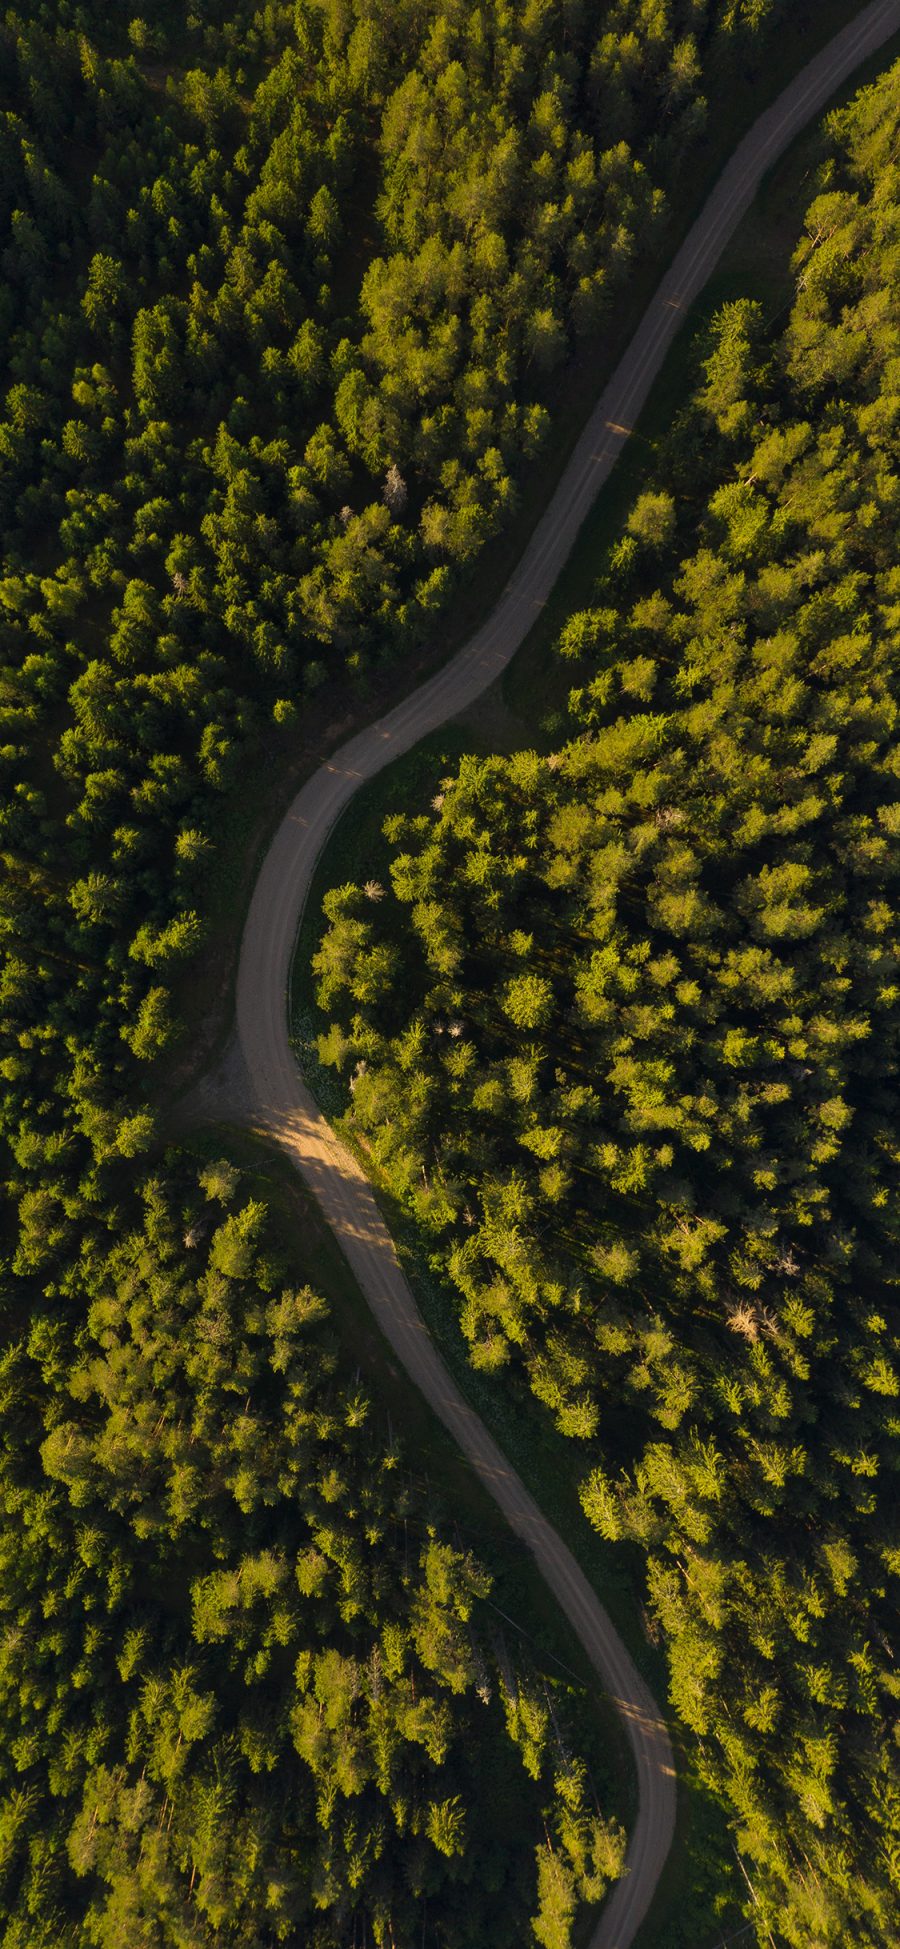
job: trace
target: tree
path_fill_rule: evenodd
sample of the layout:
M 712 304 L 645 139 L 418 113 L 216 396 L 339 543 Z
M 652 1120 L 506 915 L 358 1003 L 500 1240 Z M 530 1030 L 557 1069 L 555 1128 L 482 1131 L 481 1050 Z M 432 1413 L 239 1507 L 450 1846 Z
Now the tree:
M 129 297 L 129 292 L 124 268 L 120 260 L 108 253 L 96 252 L 92 258 L 88 268 L 86 288 L 82 301 L 82 308 L 91 330 L 99 337 L 108 339 L 114 336 L 116 324 L 126 313 Z

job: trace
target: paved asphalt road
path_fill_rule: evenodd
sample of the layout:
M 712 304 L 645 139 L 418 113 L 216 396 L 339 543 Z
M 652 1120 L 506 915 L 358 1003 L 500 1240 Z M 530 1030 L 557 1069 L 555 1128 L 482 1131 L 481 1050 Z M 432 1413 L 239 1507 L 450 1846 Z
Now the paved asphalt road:
M 588 510 L 608 476 L 655 379 L 684 312 L 700 292 L 768 168 L 860 64 L 900 29 L 900 0 L 874 0 L 798 77 L 742 141 L 678 254 L 594 412 L 506 590 L 487 622 L 450 663 L 321 766 L 300 791 L 273 840 L 256 883 L 243 938 L 237 990 L 237 1041 L 219 1077 L 207 1085 L 206 1108 L 251 1123 L 280 1142 L 311 1189 L 340 1243 L 377 1320 L 406 1370 L 454 1437 L 537 1563 L 624 1720 L 637 1771 L 639 1805 L 627 1855 L 628 1871 L 602 1906 L 590 1949 L 629 1949 L 651 1902 L 673 1836 L 677 1793 L 672 1751 L 662 1714 L 573 1556 L 540 1511 L 451 1378 L 425 1329 L 365 1176 L 326 1122 L 301 1077 L 288 1038 L 286 1000 L 293 947 L 311 878 L 328 835 L 360 784 L 472 702 L 507 665 L 555 583 Z

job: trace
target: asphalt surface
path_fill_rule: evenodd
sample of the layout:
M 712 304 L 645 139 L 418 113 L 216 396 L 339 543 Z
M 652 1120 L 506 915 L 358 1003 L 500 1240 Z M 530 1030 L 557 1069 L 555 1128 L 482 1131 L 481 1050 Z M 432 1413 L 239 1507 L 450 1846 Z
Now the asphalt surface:
M 237 990 L 236 1042 L 206 1102 L 216 1113 L 249 1122 L 283 1146 L 318 1201 L 383 1332 L 408 1373 L 453 1436 L 541 1570 L 624 1722 L 637 1770 L 638 1809 L 627 1853 L 627 1872 L 603 1903 L 589 1949 L 629 1949 L 652 1900 L 675 1831 L 676 1781 L 671 1745 L 662 1714 L 582 1571 L 458 1389 L 428 1335 L 363 1171 L 325 1121 L 299 1071 L 288 1037 L 287 1002 L 292 953 L 311 879 L 328 835 L 360 785 L 478 697 L 508 664 L 549 595 L 591 505 L 615 464 L 686 312 L 703 287 L 768 169 L 850 75 L 900 29 L 900 0 L 875 0 L 807 66 L 741 142 L 665 277 L 595 409 L 502 597 L 483 626 L 445 668 L 346 744 L 305 783 L 275 835 L 256 882 L 243 936 Z

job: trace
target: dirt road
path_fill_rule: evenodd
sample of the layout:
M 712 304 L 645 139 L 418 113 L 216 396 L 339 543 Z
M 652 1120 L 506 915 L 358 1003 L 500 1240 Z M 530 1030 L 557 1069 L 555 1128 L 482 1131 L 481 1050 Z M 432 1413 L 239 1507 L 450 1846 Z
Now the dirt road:
M 386 715 L 351 740 L 305 784 L 279 828 L 258 877 L 244 932 L 238 980 L 236 1045 L 209 1102 L 219 1113 L 246 1120 L 281 1143 L 318 1200 L 382 1329 L 407 1371 L 449 1430 L 528 1549 L 574 1628 L 625 1724 L 637 1771 L 639 1806 L 628 1850 L 628 1872 L 602 1906 L 590 1949 L 629 1949 L 651 1902 L 674 1832 L 676 1789 L 673 1756 L 663 1717 L 582 1571 L 458 1390 L 428 1336 L 363 1172 L 326 1123 L 299 1073 L 287 1034 L 287 991 L 293 947 L 311 878 L 329 833 L 361 783 L 472 702 L 509 662 L 553 586 L 587 512 L 614 465 L 685 312 L 705 283 L 767 170 L 854 69 L 900 29 L 900 0 L 875 0 L 798 77 L 742 141 L 678 254 L 594 412 L 506 590 L 485 624 L 452 661 Z

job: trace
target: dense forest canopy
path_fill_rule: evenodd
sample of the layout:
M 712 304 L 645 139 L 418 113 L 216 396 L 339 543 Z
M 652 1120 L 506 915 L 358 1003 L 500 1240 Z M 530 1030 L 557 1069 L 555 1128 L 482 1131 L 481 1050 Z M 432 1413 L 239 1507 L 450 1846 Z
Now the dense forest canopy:
M 288 1284 L 264 1205 L 248 1196 L 225 1160 L 192 1175 L 172 1160 L 117 1217 L 116 1236 L 49 1277 L 28 1337 L 3 1355 L 2 1594 L 0 1812 L 3 1942 L 18 1949 L 75 1943 L 111 1949 L 300 1943 L 319 1949 L 429 1941 L 464 1948 L 478 1940 L 564 1949 L 581 1899 L 596 1901 L 623 1858 L 619 1830 L 600 1816 L 579 1746 L 567 1683 L 549 1683 L 489 1602 L 491 1575 L 416 1481 L 395 1438 L 339 1355 L 323 1300 Z
M 584 1510 L 607 1539 L 635 1539 L 647 1552 L 650 1600 L 669 1647 L 672 1699 L 706 1777 L 731 1808 L 761 1942 L 879 1949 L 899 1938 L 900 1772 L 897 1753 L 900 1408 L 897 1035 L 900 752 L 897 741 L 900 455 L 900 68 L 832 118 L 832 146 L 796 252 L 794 305 L 776 329 L 751 299 L 724 308 L 698 352 L 696 389 L 598 575 L 593 606 L 569 619 L 558 646 L 574 677 L 571 737 L 553 753 L 464 760 L 424 813 L 389 820 L 390 887 L 335 889 L 315 966 L 328 1027 L 319 1052 L 350 1080 L 350 1118 L 450 1278 L 475 1366 L 525 1378 L 580 1455 Z
M 296 726 L 326 673 L 351 681 L 374 658 L 400 659 L 433 624 L 459 576 L 513 503 L 515 477 L 546 431 L 545 376 L 604 315 L 638 249 L 653 237 L 667 175 L 703 120 L 702 79 L 774 15 L 771 7 L 619 0 L 600 13 L 569 0 L 528 4 L 299 4 L 183 18 L 175 8 L 116 27 L 105 9 L 40 7 L 0 28 L 4 218 L 0 315 L 7 365 L 0 439 L 3 841 L 6 1019 L 17 1046 L 6 1067 L 6 1119 L 21 1170 L 39 1169 L 63 1128 L 83 1133 L 60 1162 L 136 1155 L 154 1140 L 141 1079 L 178 1033 L 171 991 L 203 947 L 204 895 L 220 805 L 237 787 L 242 755 L 265 722 Z
M 180 1032 L 173 992 L 201 955 L 218 826 L 265 726 L 301 731 L 327 678 L 352 701 L 364 672 L 407 659 L 515 503 L 518 480 L 546 437 L 553 379 L 580 343 L 600 345 L 628 270 L 657 238 L 667 187 L 698 136 L 710 88 L 724 89 L 785 13 L 785 0 L 485 1 L 357 0 L 129 10 L 41 0 L 0 22 L 0 534 L 0 785 L 3 1210 L 0 1912 L 6 1949 L 296 1941 L 317 1949 L 383 1949 L 528 1940 L 567 1949 L 578 1912 L 621 1867 L 620 1834 L 596 1802 L 578 1725 L 488 1624 L 490 1571 L 412 1488 L 382 1422 L 342 1364 L 320 1301 L 280 1264 L 262 1212 L 221 1167 L 198 1183 L 187 1158 L 162 1150 L 166 1063 Z M 497 1814 L 508 1785 L 516 1825 Z

